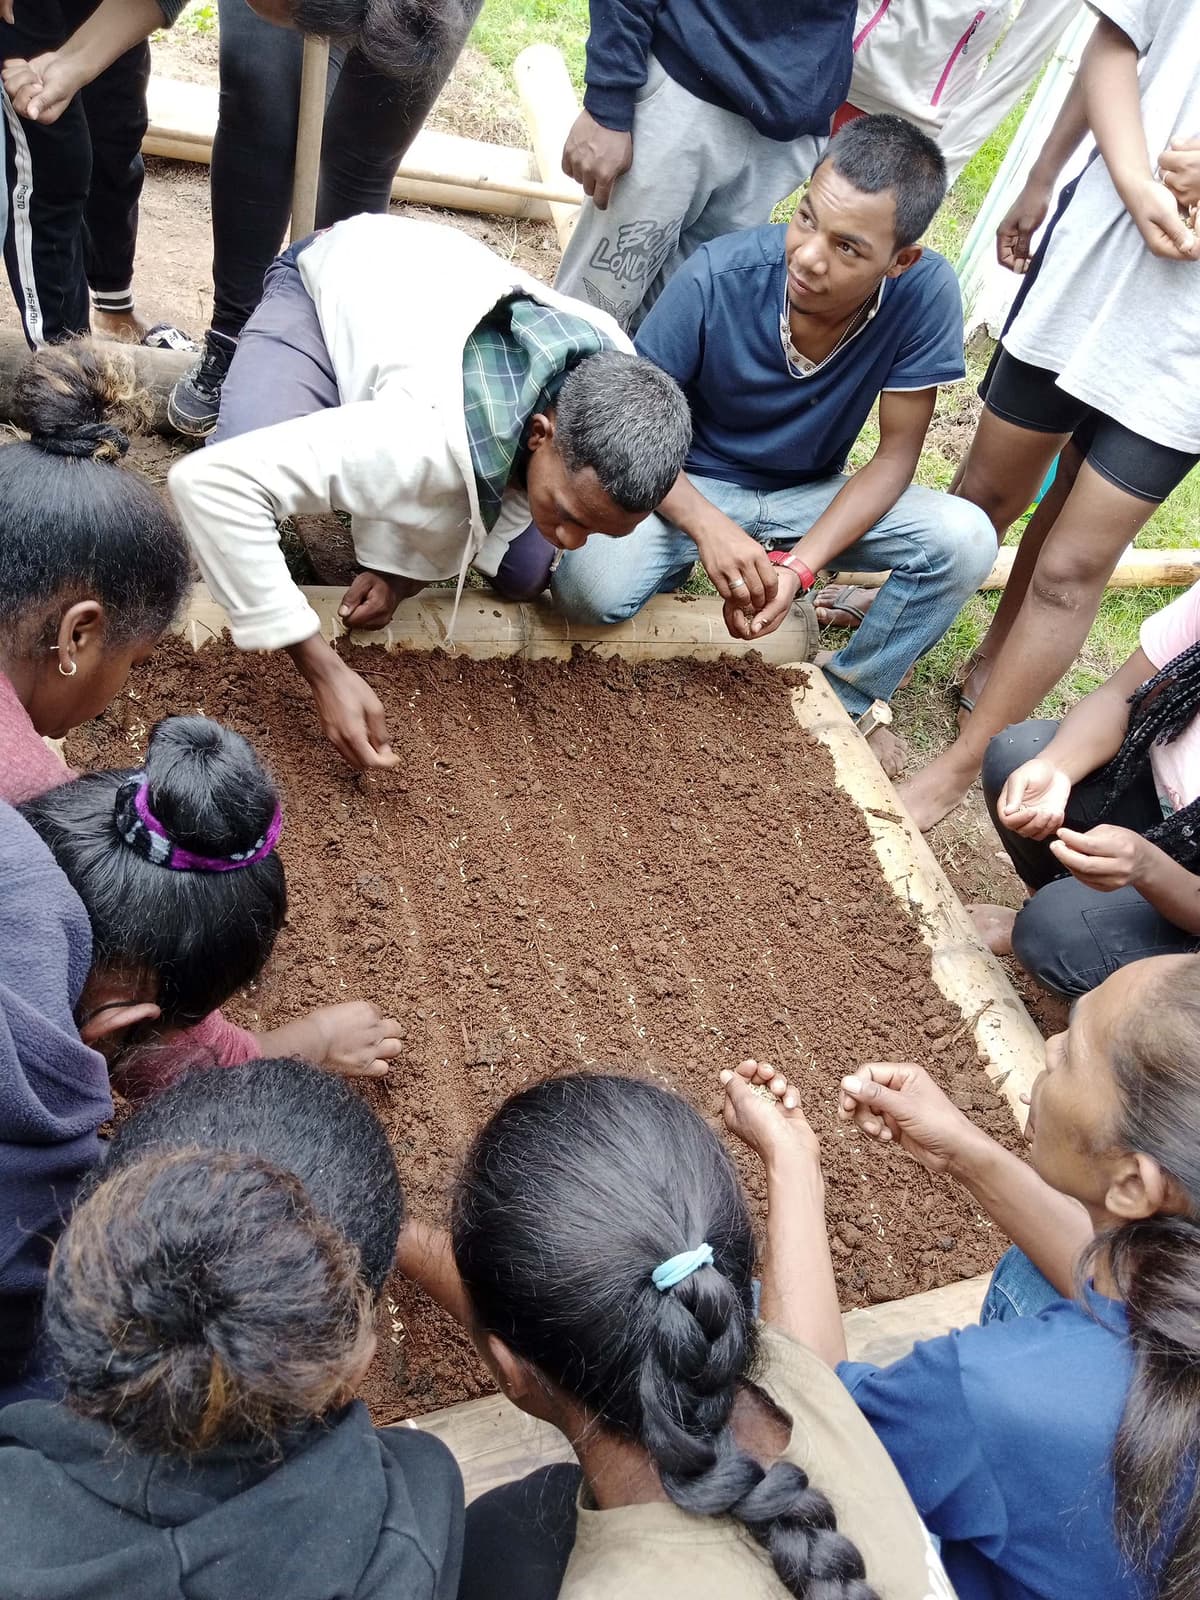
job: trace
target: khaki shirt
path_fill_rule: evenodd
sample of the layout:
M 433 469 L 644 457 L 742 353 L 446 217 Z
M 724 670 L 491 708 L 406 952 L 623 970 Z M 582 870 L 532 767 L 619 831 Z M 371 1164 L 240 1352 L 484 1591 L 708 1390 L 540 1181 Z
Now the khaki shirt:
M 865 1561 L 867 1578 L 884 1600 L 953 1600 L 953 1592 L 917 1512 L 893 1464 L 834 1372 L 814 1354 L 778 1331 L 761 1328 L 761 1368 L 757 1385 L 792 1422 L 792 1433 L 783 1458 L 803 1468 L 835 1507 L 839 1529 L 857 1545 Z M 789 1592 L 775 1574 L 768 1554 L 730 1517 L 699 1517 L 664 1501 L 600 1511 L 585 1504 L 581 1493 L 575 1544 L 559 1594 L 565 1600 L 773 1600 L 785 1600 Z

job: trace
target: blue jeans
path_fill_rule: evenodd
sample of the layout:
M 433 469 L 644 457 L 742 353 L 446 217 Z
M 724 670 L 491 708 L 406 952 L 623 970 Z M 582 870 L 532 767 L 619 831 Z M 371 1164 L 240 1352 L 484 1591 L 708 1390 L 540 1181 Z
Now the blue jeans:
M 996 539 L 989 519 L 969 501 L 919 486 L 910 486 L 878 522 L 838 558 L 843 570 L 891 571 L 862 625 L 824 670 L 850 715 L 860 716 L 875 699 L 888 700 L 914 661 L 941 639 L 995 561 Z M 697 557 L 695 543 L 673 524 L 652 515 L 624 539 L 594 538 L 562 559 L 550 586 L 557 605 L 569 619 L 590 625 L 618 623 L 631 617 L 656 593 L 673 591 L 685 581 Z M 698 491 L 767 549 L 791 547 L 811 527 L 848 480 L 844 475 L 771 492 L 748 489 L 716 479 L 690 475 Z
M 1065 1297 L 1049 1281 L 1023 1252 L 1013 1245 L 1003 1255 L 994 1272 L 982 1305 L 979 1319 L 981 1326 L 993 1322 L 1007 1322 L 1023 1316 L 1036 1316 L 1048 1306 Z

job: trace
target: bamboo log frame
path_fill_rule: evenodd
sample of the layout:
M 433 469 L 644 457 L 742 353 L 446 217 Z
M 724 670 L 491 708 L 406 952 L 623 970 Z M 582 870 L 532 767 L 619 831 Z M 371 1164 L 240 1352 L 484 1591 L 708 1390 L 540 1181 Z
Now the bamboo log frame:
M 909 907 L 931 952 L 932 976 L 943 995 L 961 1011 L 964 1029 L 971 1028 L 990 1079 L 1021 1119 L 1020 1097 L 1041 1069 L 1044 1044 L 995 958 L 977 940 L 967 914 L 870 750 L 818 669 L 808 666 L 808 684 L 792 691 L 792 710 L 799 723 L 830 750 L 838 783 L 863 813 L 882 871 L 893 890 Z M 725 633 L 719 600 L 658 596 L 628 623 L 609 629 L 576 629 L 545 605 L 515 605 L 467 593 L 459 613 L 455 647 L 470 656 L 565 657 L 576 644 L 633 659 L 716 656 L 748 649 Z M 468 1499 L 548 1462 L 571 1459 L 563 1437 L 496 1395 L 445 1409 L 406 1423 L 436 1433 L 451 1447 L 463 1470 Z M 851 1355 L 857 1359 L 893 1361 L 916 1341 L 970 1322 L 977 1316 L 987 1280 L 979 1277 L 890 1303 L 846 1312 L 844 1320 Z M 452 606 L 450 593 L 436 593 L 402 603 L 387 630 L 350 634 L 351 643 L 409 649 L 436 649 L 444 643 Z M 791 625 L 756 646 L 778 666 L 803 662 L 816 645 L 815 621 L 801 610 Z M 226 630 L 226 615 L 200 585 L 177 628 L 199 649 Z M 341 588 L 305 590 L 330 639 L 345 633 L 336 615 Z
M 531 152 L 425 128 L 418 134 L 400 166 L 391 191 L 394 200 L 511 217 L 550 220 L 550 203 L 576 207 L 580 198 L 565 178 L 555 183 L 539 182 Z M 217 115 L 216 90 L 163 78 L 153 78 L 149 94 L 151 121 L 142 145 L 143 154 L 198 163 L 210 162 Z
M 1105 586 L 1110 589 L 1153 587 L 1189 587 L 1200 579 L 1200 548 L 1160 549 L 1132 549 L 1121 559 Z M 1015 545 L 1000 548 L 996 562 L 980 588 L 983 593 L 1004 590 L 1011 573 L 1016 553 Z M 833 575 L 836 583 L 866 588 L 879 588 L 889 573 L 838 572 Z
M 513 64 L 513 75 L 530 135 L 537 168 L 543 180 L 553 177 L 560 187 L 570 182 L 561 174 L 562 152 L 568 134 L 579 113 L 579 106 L 561 53 L 550 44 L 534 44 L 522 51 Z M 566 204 L 551 202 L 550 211 L 561 247 L 565 248 L 578 216 L 578 208 L 584 197 L 578 184 L 570 184 L 571 200 Z

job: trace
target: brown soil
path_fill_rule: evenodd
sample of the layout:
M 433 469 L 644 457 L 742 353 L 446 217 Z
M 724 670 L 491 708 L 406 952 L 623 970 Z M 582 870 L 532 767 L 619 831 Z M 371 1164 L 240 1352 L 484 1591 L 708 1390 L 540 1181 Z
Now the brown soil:
M 569 664 L 353 650 L 353 660 L 384 700 L 402 772 L 375 780 L 351 774 L 322 738 L 305 688 L 283 657 L 240 657 L 224 643 L 193 653 L 170 640 L 100 721 L 72 738 L 69 757 L 82 766 L 134 763 L 157 716 L 196 707 L 246 732 L 280 780 L 287 818 L 282 847 L 292 895 L 289 925 L 261 984 L 229 1008 L 245 1022 L 273 1025 L 318 1003 L 364 994 L 401 1019 L 406 1050 L 387 1081 L 365 1089 L 390 1130 L 413 1212 L 440 1220 L 463 1143 L 508 1093 L 545 1075 L 588 1068 L 645 1074 L 684 1094 L 708 1117 L 719 1112 L 718 1069 L 748 1054 L 771 1060 L 795 1079 L 826 1151 L 829 1222 L 844 1305 L 888 1300 L 986 1270 L 1003 1244 L 968 1197 L 895 1153 L 870 1147 L 835 1123 L 833 1086 L 840 1075 L 869 1059 L 922 1059 L 979 1124 L 1015 1146 L 1013 1119 L 985 1080 L 962 1020 L 930 982 L 927 949 L 876 868 L 864 820 L 834 786 L 830 757 L 790 716 L 787 676 L 757 661 L 637 665 L 580 654 Z M 394 1281 L 381 1308 L 381 1350 L 366 1391 L 381 1421 L 479 1394 L 487 1381 L 461 1334 L 408 1284 Z M 764 1198 L 757 1165 L 735 1152 L 756 1207 Z

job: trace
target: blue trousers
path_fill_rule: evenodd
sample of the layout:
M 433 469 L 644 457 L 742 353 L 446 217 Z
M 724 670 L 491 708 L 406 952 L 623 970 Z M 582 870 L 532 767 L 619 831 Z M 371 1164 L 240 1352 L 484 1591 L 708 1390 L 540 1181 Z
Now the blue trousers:
M 1003 1255 L 994 1272 L 980 1312 L 980 1323 L 1004 1322 L 1025 1316 L 1036 1316 L 1049 1305 L 1063 1297 L 1025 1254 L 1013 1245 Z
M 985 513 L 968 501 L 913 484 L 872 528 L 838 558 L 844 570 L 891 571 L 862 624 L 824 670 L 849 713 L 860 716 L 875 699 L 888 700 L 912 664 L 941 639 L 995 561 L 995 534 Z M 652 515 L 621 540 L 595 539 L 562 558 L 550 586 L 557 604 L 569 618 L 589 625 L 622 622 L 635 614 L 655 593 L 674 591 L 685 581 L 698 556 L 693 540 L 667 520 Z M 768 550 L 791 547 L 814 523 L 849 479 L 841 475 L 768 493 L 692 474 L 696 489 Z

